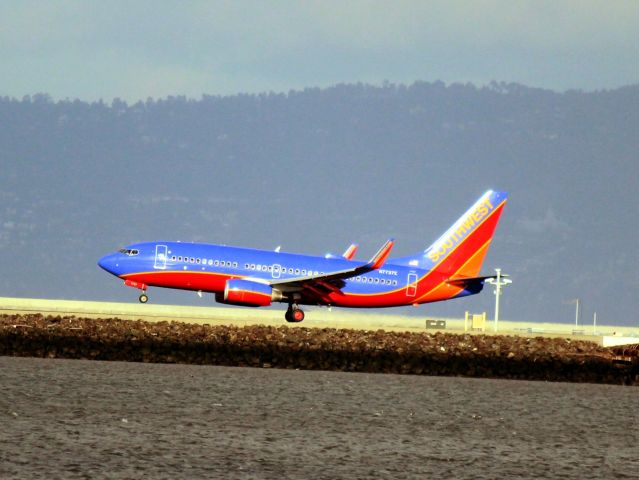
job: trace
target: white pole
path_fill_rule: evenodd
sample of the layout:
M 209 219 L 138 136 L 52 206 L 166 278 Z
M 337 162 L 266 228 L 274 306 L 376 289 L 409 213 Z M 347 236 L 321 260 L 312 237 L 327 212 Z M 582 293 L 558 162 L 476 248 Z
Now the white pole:
M 495 298 L 496 296 L 495 305 L 495 311 L 494 328 L 495 333 L 498 331 L 499 309 L 499 302 L 501 291 L 501 268 L 495 268 L 497 275 L 495 286 Z
M 597 314 L 598 313 L 594 312 L 593 317 L 593 335 L 596 335 L 596 328 Z
M 505 277 L 509 275 L 502 275 L 500 267 L 495 269 L 496 273 L 496 278 L 489 278 L 485 281 L 495 286 L 495 308 L 494 327 L 494 331 L 497 332 L 498 330 L 499 312 L 499 308 L 500 296 L 502 292 L 502 287 L 511 283 L 513 281 Z
M 576 304 L 576 311 L 575 322 L 575 326 L 578 327 L 579 311 L 580 298 L 579 300 L 578 298 L 575 300 Z

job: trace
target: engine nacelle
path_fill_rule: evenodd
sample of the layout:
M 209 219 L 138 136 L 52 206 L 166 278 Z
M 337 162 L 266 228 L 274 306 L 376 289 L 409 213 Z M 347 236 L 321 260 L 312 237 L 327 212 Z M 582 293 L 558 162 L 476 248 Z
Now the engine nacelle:
M 248 306 L 269 306 L 274 301 L 282 300 L 282 294 L 279 290 L 275 290 L 269 285 L 248 280 L 236 279 L 232 279 L 227 281 L 223 295 L 216 294 L 216 301 L 228 304 Z

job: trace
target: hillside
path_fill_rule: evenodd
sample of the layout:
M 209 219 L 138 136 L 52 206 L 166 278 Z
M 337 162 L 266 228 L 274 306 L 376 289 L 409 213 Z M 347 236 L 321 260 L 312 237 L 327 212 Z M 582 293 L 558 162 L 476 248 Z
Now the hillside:
M 515 280 L 502 299 L 503 318 L 542 321 L 574 321 L 574 306 L 567 302 L 579 296 L 584 305 L 582 321 L 590 323 L 595 310 L 601 323 L 638 324 L 639 257 L 636 252 L 639 163 L 639 85 L 608 91 L 559 93 L 512 84 L 493 84 L 483 89 L 470 85 L 419 82 L 412 85 L 338 85 L 333 88 L 228 97 L 204 96 L 198 100 L 176 97 L 130 104 L 117 100 L 111 102 L 53 101 L 46 95 L 0 100 L 0 295 L 135 301 L 137 294 L 106 275 L 95 264 L 101 255 L 134 241 L 164 239 L 205 241 L 321 254 L 341 251 L 352 241 L 360 243 L 358 258 L 369 257 L 388 236 L 397 238 L 396 256 L 422 250 L 446 229 L 486 188 L 509 190 L 510 198 L 485 265 L 486 274 L 499 266 Z M 475 298 L 405 310 L 418 315 L 463 314 L 464 309 L 492 312 L 492 288 Z M 188 293 L 153 290 L 151 299 L 158 302 L 211 303 Z

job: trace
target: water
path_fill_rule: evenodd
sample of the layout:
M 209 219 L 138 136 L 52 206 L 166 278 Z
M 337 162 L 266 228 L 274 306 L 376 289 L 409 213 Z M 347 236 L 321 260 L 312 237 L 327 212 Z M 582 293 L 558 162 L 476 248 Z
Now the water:
M 639 478 L 639 388 L 623 386 L 303 371 L 0 357 L 0 478 L 278 478 L 570 478 Z

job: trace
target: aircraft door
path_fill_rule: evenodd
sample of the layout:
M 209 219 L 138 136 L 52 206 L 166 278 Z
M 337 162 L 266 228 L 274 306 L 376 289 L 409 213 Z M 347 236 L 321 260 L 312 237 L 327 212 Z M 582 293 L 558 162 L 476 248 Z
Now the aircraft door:
M 156 245 L 155 257 L 154 268 L 157 269 L 166 269 L 167 253 L 167 245 Z
M 417 289 L 417 273 L 411 271 L 408 275 L 407 279 L 406 294 L 407 297 L 415 297 Z
M 277 264 L 273 264 L 272 267 L 272 278 L 276 279 L 281 277 L 281 271 L 282 270 L 281 265 Z

